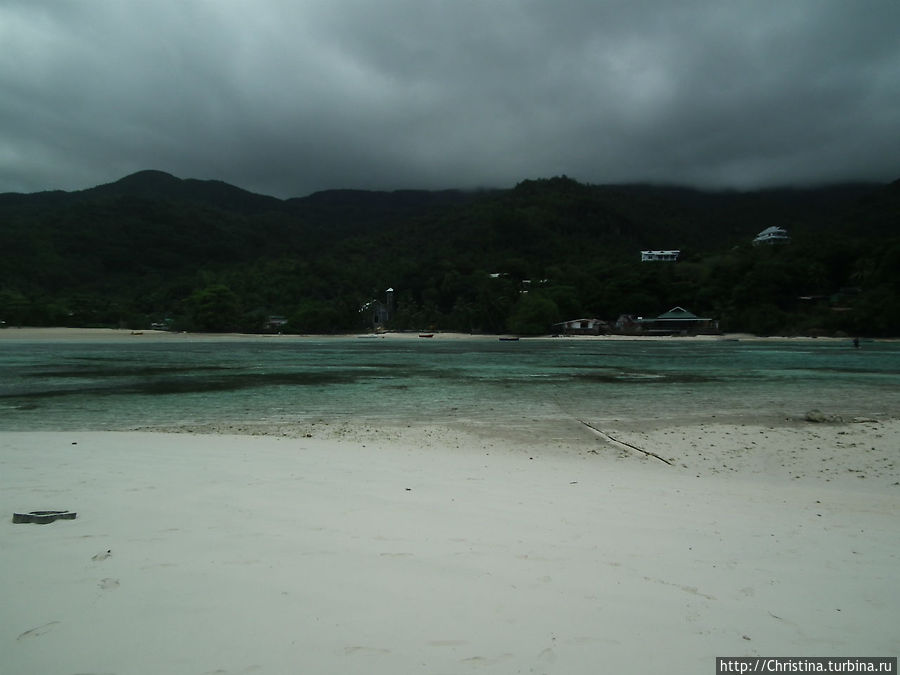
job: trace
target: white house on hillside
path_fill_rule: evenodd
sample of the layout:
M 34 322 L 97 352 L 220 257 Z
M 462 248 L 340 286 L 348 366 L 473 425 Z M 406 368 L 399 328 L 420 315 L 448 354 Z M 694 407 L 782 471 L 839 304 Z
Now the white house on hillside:
M 680 254 L 680 250 L 641 250 L 641 262 L 654 261 L 676 262 Z
M 753 241 L 754 245 L 778 243 L 786 243 L 790 242 L 790 237 L 785 229 L 775 226 L 767 228 L 758 234 Z

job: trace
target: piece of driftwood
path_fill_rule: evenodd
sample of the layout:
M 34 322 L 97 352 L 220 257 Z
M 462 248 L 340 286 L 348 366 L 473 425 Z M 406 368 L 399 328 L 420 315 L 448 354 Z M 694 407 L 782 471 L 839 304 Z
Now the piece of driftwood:
M 670 466 L 673 464 L 666 459 L 651 451 L 645 450 L 637 446 L 615 438 L 589 423 L 583 420 L 575 418 L 581 423 L 598 434 L 608 442 L 627 447 L 657 459 Z
M 53 522 L 59 519 L 64 519 L 68 520 L 75 519 L 77 514 L 73 512 L 65 510 L 46 510 L 42 511 L 34 511 L 27 513 L 14 513 L 12 523 L 24 523 L 45 524 Z

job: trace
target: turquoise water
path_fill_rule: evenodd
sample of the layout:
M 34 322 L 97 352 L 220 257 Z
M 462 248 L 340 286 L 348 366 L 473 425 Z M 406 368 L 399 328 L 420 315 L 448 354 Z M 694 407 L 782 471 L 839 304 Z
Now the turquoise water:
M 442 423 L 460 419 L 501 424 L 566 416 L 645 423 L 686 418 L 799 416 L 813 407 L 845 415 L 900 417 L 900 343 L 866 341 L 858 351 L 847 342 L 664 341 L 530 340 L 503 343 L 494 339 L 448 340 L 431 339 L 290 338 L 219 340 L 199 338 L 143 341 L 139 338 L 96 341 L 0 341 L 0 430 L 87 429 L 122 429 L 244 422 L 285 424 L 350 418 L 389 423 L 404 421 Z

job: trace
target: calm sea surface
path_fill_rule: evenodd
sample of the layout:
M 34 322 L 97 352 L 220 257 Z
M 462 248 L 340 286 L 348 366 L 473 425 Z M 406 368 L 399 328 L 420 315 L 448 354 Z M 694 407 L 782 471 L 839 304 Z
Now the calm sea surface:
M 226 340 L 196 338 L 144 341 L 139 337 L 97 341 L 0 341 L 0 430 L 103 430 L 244 422 L 283 424 L 352 418 L 376 422 L 448 422 L 461 419 L 498 424 L 573 416 L 602 421 L 656 422 L 680 418 L 798 416 L 813 408 L 838 414 L 900 417 L 900 343 L 864 342 L 858 351 L 847 341 L 619 341 L 562 339 L 501 342 L 495 339 L 452 340 L 432 339 L 291 338 L 287 337 Z

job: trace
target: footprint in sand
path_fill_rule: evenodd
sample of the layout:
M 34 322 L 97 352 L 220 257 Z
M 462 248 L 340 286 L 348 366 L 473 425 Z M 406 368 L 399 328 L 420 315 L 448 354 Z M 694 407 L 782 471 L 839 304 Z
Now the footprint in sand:
M 547 647 L 540 652 L 537 657 L 540 661 L 551 663 L 556 661 L 556 654 L 552 647 Z
M 105 590 L 111 590 L 119 587 L 120 583 L 118 579 L 110 578 L 105 578 L 100 581 L 98 585 L 100 589 Z
M 111 549 L 104 552 L 96 554 L 90 558 L 94 561 L 100 561 L 108 559 L 111 555 Z

